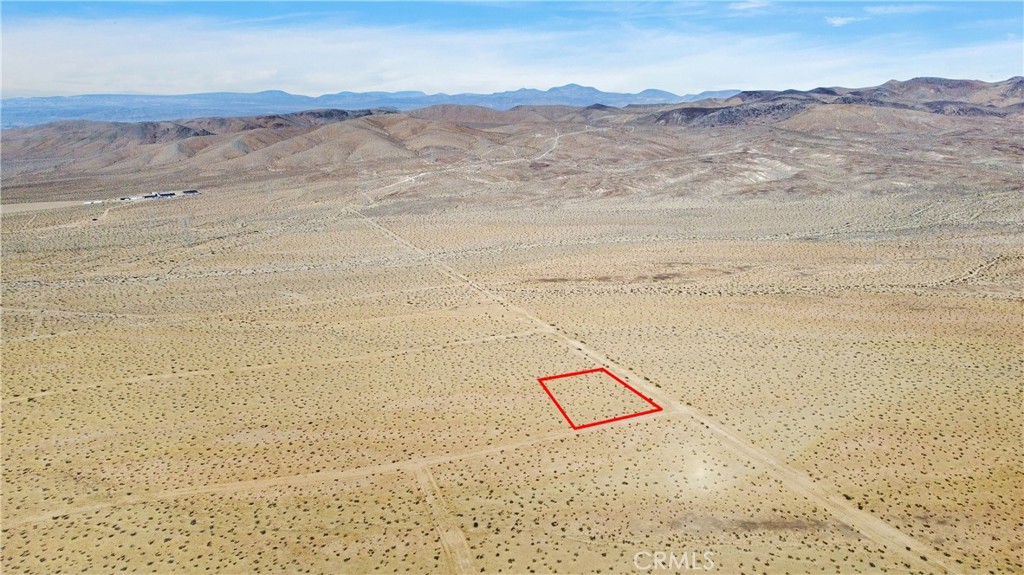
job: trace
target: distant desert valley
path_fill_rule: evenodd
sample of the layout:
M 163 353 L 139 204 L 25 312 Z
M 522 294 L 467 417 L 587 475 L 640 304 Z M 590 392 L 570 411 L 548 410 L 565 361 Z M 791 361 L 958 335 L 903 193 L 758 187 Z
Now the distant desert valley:
M 996 82 L 919 78 L 870 88 L 760 91 L 673 105 L 519 106 L 506 111 L 451 104 L 412 110 L 320 110 L 274 115 L 128 123 L 72 121 L 2 131 L 2 239 L 2 571 L 6 573 L 841 573 L 1024 573 L 1024 178 L 1024 77 Z

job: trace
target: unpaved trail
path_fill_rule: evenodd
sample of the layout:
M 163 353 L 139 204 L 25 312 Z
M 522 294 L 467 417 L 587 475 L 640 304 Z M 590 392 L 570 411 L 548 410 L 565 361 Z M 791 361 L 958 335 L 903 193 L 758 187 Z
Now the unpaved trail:
M 1013 255 L 1009 254 L 1002 254 L 995 256 L 957 276 L 931 283 L 936 286 L 967 282 L 998 263 L 1015 259 Z
M 28 336 L 24 336 L 16 338 L 3 338 L 4 343 L 13 343 L 58 338 L 80 333 L 80 330 L 68 330 L 46 334 L 38 334 L 38 321 L 33 328 L 33 333 Z
M 471 551 L 463 533 L 449 512 L 439 488 L 433 476 L 427 467 L 421 466 L 415 469 L 414 473 L 420 486 L 424 493 L 434 518 L 450 568 L 450 572 L 462 575 L 469 575 L 472 571 Z
M 883 520 L 852 505 L 837 494 L 811 479 L 807 474 L 784 463 L 768 452 L 754 445 L 738 433 L 723 426 L 713 419 L 674 399 L 656 392 L 640 376 L 586 344 L 570 337 L 528 310 L 510 302 L 458 272 L 446 263 L 436 260 L 432 254 L 414 245 L 383 225 L 366 216 L 357 210 L 351 210 L 357 216 L 405 246 L 429 258 L 450 277 L 464 282 L 506 308 L 538 324 L 539 330 L 552 335 L 573 349 L 578 350 L 598 364 L 606 366 L 627 379 L 641 392 L 653 399 L 667 411 L 687 415 L 708 429 L 727 447 L 742 457 L 761 465 L 793 491 L 821 505 L 838 519 L 884 547 L 893 548 L 898 552 L 915 560 L 924 559 L 947 573 L 959 572 L 948 564 L 944 556 L 930 546 L 900 531 Z
M 894 546 L 899 553 L 915 559 L 925 558 L 930 563 L 938 566 L 947 573 L 959 573 L 950 566 L 942 555 L 930 546 L 900 531 L 880 518 L 857 508 L 840 496 L 814 480 L 805 473 L 788 465 L 765 450 L 750 443 L 746 438 L 693 408 L 666 396 L 655 395 L 643 379 L 627 368 L 613 361 L 582 342 L 563 336 L 567 343 L 581 350 L 599 362 L 630 378 L 636 388 L 650 397 L 657 397 L 657 402 L 665 408 L 693 418 L 714 434 L 722 444 L 741 456 L 763 466 L 790 489 L 822 506 L 842 522 L 854 528 L 867 537 L 886 547 Z
M 30 401 L 54 395 L 77 393 L 82 391 L 125 384 L 178 379 L 184 377 L 213 375 L 229 373 L 249 373 L 272 369 L 295 367 L 315 367 L 370 359 L 385 358 L 408 353 L 414 353 L 439 350 L 454 346 L 470 345 L 541 333 L 542 330 L 526 330 L 515 332 L 423 346 L 360 354 L 318 361 L 286 361 L 247 366 L 242 366 L 209 370 L 199 370 L 157 374 L 113 380 L 96 384 L 77 386 L 72 389 L 64 389 L 48 391 L 2 400 L 2 405 Z
M 914 559 L 923 558 L 934 568 L 947 572 L 956 573 L 943 556 L 928 545 L 899 530 L 878 517 L 856 508 L 835 492 L 757 446 L 741 435 L 700 412 L 651 388 L 640 376 L 588 345 L 565 334 L 530 311 L 509 301 L 457 271 L 448 264 L 355 209 L 350 208 L 351 212 L 367 224 L 429 261 L 450 278 L 475 290 L 483 296 L 537 325 L 535 330 L 467 340 L 457 343 L 470 344 L 501 339 L 521 334 L 544 333 L 560 341 L 597 364 L 609 367 L 663 407 L 665 411 L 647 417 L 683 417 L 708 429 L 725 446 L 740 456 L 762 466 L 794 492 L 820 505 L 838 519 L 884 547 Z M 127 504 L 208 494 L 231 493 L 243 490 L 265 489 L 285 485 L 309 485 L 327 481 L 343 481 L 377 474 L 405 471 L 422 474 L 428 466 L 498 453 L 519 447 L 568 438 L 582 432 L 567 428 L 461 454 L 433 456 L 348 470 L 337 470 L 184 488 L 119 498 L 96 504 L 55 510 L 5 522 L 8 527 Z M 456 570 L 463 569 L 458 534 L 451 532 L 443 515 L 437 523 Z M 288 365 L 279 363 L 243 368 L 154 376 L 149 379 L 278 367 Z M 367 354 L 359 357 L 377 357 L 418 350 L 439 349 L 453 344 L 447 343 L 419 348 Z M 346 361 L 354 358 L 342 358 L 322 362 L 327 363 Z M 295 365 L 311 365 L 320 362 L 295 362 Z M 428 476 L 431 489 L 436 489 L 436 483 Z M 4 401 L 25 401 L 28 397 Z M 981 269 L 993 264 L 986 262 Z
M 397 472 L 413 472 L 426 467 L 497 454 L 502 452 L 551 441 L 570 438 L 581 432 L 598 432 L 622 421 L 604 426 L 578 431 L 567 428 L 538 435 L 528 435 L 516 440 L 494 445 L 463 453 L 431 455 L 415 459 L 343 470 L 334 470 L 196 486 L 121 497 L 108 501 L 87 505 L 59 508 L 15 519 L 5 519 L 4 528 L 57 519 L 67 516 L 124 505 L 131 505 L 150 501 L 169 500 L 199 495 L 222 494 L 267 489 L 284 486 L 308 486 L 333 481 L 344 481 Z M 654 417 L 669 415 L 662 412 L 650 415 Z
M 29 228 L 32 224 L 37 218 L 38 217 L 38 213 L 34 213 L 31 217 L 22 228 L 22 231 L 28 230 Z
M 554 152 L 558 147 L 560 140 L 563 136 L 569 136 L 581 134 L 590 131 L 589 126 L 583 130 L 581 130 L 564 134 L 556 133 L 549 148 L 532 159 L 532 161 L 540 160 Z M 598 128 L 593 131 L 601 131 L 607 128 Z

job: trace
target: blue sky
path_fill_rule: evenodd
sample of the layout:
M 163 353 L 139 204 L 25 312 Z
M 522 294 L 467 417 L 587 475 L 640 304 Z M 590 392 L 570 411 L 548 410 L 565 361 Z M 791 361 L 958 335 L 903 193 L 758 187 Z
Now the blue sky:
M 212 2 L 14 2 L 2 1 L 3 97 L 100 93 L 176 94 L 215 91 L 249 92 L 272 89 L 311 95 L 347 91 L 490 92 L 524 87 L 545 88 L 573 82 L 615 92 L 658 88 L 682 94 L 717 89 L 771 89 L 877 85 L 883 81 L 929 75 L 994 81 L 1024 73 L 1024 2 L 776 2 L 752 0 L 725 2 L 414 2 Z

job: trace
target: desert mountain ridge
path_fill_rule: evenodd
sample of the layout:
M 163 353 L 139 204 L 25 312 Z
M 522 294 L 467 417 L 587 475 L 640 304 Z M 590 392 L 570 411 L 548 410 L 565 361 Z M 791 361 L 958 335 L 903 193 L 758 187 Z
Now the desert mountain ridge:
M 125 123 L 76 120 L 3 131 L 0 159 L 4 176 L 4 203 L 93 197 L 102 189 L 107 198 L 156 187 L 191 187 L 257 179 L 296 178 L 305 182 L 353 178 L 384 183 L 389 197 L 421 194 L 420 181 L 447 182 L 435 191 L 445 197 L 469 186 L 483 190 L 466 201 L 483 201 L 500 190 L 517 189 L 516 194 L 499 194 L 504 200 L 565 199 L 564 190 L 641 195 L 654 198 L 676 197 L 685 182 L 687 193 L 704 194 L 805 196 L 809 194 L 849 192 L 837 167 L 821 169 L 821 158 L 855 173 L 870 162 L 856 158 L 876 153 L 855 142 L 871 141 L 876 149 L 900 154 L 900 170 L 865 174 L 859 189 L 874 192 L 896 185 L 903 189 L 954 189 L 962 170 L 992 170 L 992 186 L 1020 187 L 1011 167 L 1020 159 L 1020 121 L 1024 115 L 1024 77 L 997 82 L 919 78 L 867 88 L 817 88 L 812 90 L 750 91 L 683 104 L 610 106 L 522 105 L 503 110 L 479 106 L 444 104 L 402 112 L 381 108 L 354 110 L 322 109 L 241 117 L 197 117 L 174 120 Z M 911 151 L 909 144 L 935 149 Z
M 761 124 L 784 121 L 806 111 L 824 106 L 861 106 L 937 114 L 947 116 L 975 116 L 1004 117 L 1024 111 L 1024 77 L 1013 77 L 1005 81 L 990 83 L 978 81 L 922 77 L 906 81 L 893 80 L 876 87 L 852 89 L 838 87 L 813 89 L 806 91 L 793 90 L 775 91 L 744 91 L 723 100 L 710 100 L 679 107 L 645 120 L 664 125 L 689 125 L 714 126 L 757 123 Z
M 149 95 L 99 94 L 72 96 L 3 98 L 2 128 L 22 127 L 63 120 L 128 121 L 158 121 L 184 117 L 211 116 L 244 116 L 287 113 L 313 109 L 337 108 L 344 109 L 386 108 L 403 111 L 443 104 L 470 105 L 502 110 L 522 105 L 557 105 L 584 106 L 595 104 L 614 106 L 677 103 L 716 97 L 729 97 L 740 90 L 707 91 L 697 94 L 677 95 L 663 90 L 647 89 L 635 94 L 604 92 L 595 88 L 576 84 L 569 84 L 544 90 L 523 88 L 518 90 L 492 93 L 428 94 L 421 91 L 377 92 L 356 92 L 346 91 L 314 97 L 272 90 L 255 93 L 239 93 L 225 92 L 161 96 Z

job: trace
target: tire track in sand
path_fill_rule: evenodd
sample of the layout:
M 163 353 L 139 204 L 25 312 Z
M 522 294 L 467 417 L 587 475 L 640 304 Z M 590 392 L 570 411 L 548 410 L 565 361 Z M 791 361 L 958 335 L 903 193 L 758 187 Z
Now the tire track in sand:
M 414 473 L 420 486 L 424 493 L 432 514 L 446 555 L 452 572 L 461 575 L 469 575 L 472 571 L 472 563 L 471 552 L 464 535 L 447 508 L 435 479 L 426 466 L 420 466 L 415 469 Z

